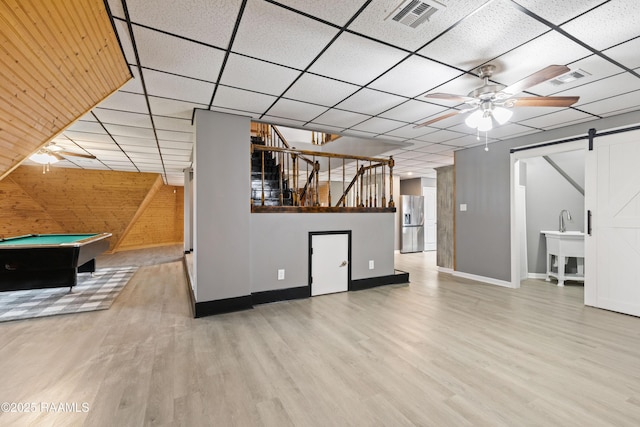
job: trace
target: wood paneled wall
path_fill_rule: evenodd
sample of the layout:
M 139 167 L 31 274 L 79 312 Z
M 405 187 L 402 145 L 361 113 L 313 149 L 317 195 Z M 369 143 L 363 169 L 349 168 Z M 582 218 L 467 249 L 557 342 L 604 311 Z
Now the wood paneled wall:
M 436 168 L 437 176 L 437 266 L 449 269 L 455 269 L 455 172 L 454 165 L 452 165 Z
M 0 0 L 0 39 L 2 47 L 0 90 L 0 179 L 4 178 L 26 158 L 120 87 L 132 77 L 121 50 L 102 0 L 76 0 L 36 1 Z
M 164 186 L 158 174 L 53 168 L 44 175 L 40 166 L 21 166 L 0 182 L 0 235 L 8 236 L 35 233 L 75 233 L 108 232 L 112 233 L 110 252 L 183 242 L 183 197 L 182 187 Z

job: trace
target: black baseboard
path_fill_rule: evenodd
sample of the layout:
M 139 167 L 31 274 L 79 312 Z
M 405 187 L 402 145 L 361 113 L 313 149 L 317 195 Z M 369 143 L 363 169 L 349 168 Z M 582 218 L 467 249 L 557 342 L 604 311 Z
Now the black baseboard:
M 253 304 L 261 304 L 297 299 L 307 298 L 311 296 L 311 291 L 309 286 L 302 286 L 304 287 L 299 287 L 257 292 L 252 294 Z
M 349 291 L 353 291 L 362 290 L 385 285 L 408 283 L 409 281 L 409 273 L 397 270 L 396 269 L 396 273 L 392 275 L 375 277 L 362 279 L 351 280 L 349 288 Z
M 197 318 L 219 314 L 227 313 L 237 311 L 245 310 L 253 308 L 252 299 L 251 295 L 230 298 L 211 301 L 199 302 L 195 302 L 195 318 Z

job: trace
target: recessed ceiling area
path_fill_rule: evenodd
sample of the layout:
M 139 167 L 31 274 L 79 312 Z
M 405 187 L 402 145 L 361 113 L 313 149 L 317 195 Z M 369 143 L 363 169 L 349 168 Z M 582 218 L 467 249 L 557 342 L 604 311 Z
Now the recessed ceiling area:
M 626 0 L 549 2 L 538 0 L 438 0 L 444 7 L 415 29 L 385 19 L 402 1 L 396 0 L 325 1 L 321 3 L 295 0 L 197 0 L 186 2 L 167 0 L 110 0 L 106 1 L 133 79 L 54 139 L 58 146 L 96 156 L 95 160 L 66 159 L 55 166 L 160 173 L 167 184 L 183 185 L 183 170 L 190 166 L 193 140 L 192 115 L 194 107 L 247 116 L 254 120 L 305 130 L 323 131 L 371 141 L 397 159 L 394 174 L 404 177 L 435 177 L 435 168 L 453 163 L 454 151 L 485 144 L 484 134 L 479 142 L 473 129 L 464 124 L 464 113 L 417 129 L 415 125 L 466 106 L 462 102 L 424 97 L 430 93 L 467 94 L 482 84 L 477 67 L 488 63 L 497 66 L 490 82 L 507 86 L 551 64 L 566 65 L 572 71 L 585 70 L 585 77 L 560 86 L 547 82 L 529 88 L 519 96 L 580 96 L 579 102 L 567 108 L 518 107 L 509 123 L 489 131 L 488 143 L 640 109 L 640 62 L 637 54 L 640 43 L 640 1 Z M 340 138 L 326 145 L 340 144 Z

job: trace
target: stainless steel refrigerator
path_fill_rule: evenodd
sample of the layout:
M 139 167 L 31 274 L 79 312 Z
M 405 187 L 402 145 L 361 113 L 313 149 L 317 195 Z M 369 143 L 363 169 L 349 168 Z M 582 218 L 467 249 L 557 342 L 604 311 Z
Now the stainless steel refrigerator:
M 424 250 L 424 196 L 415 196 L 401 195 L 400 214 L 402 228 L 400 253 L 420 252 Z

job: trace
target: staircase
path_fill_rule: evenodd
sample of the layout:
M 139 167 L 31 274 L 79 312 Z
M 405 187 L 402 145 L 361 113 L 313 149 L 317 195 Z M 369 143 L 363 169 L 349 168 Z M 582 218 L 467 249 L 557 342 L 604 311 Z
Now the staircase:
M 276 162 L 276 160 L 270 153 L 264 152 L 264 206 L 280 206 L 280 169 Z M 262 151 L 255 151 L 252 153 L 251 166 L 251 176 L 252 194 L 251 196 L 253 205 L 262 205 L 262 191 L 263 187 L 262 172 Z M 289 187 L 287 179 L 282 178 L 282 206 L 293 206 L 292 190 Z M 251 136 L 251 143 L 256 144 L 265 145 L 263 138 L 258 136 Z

